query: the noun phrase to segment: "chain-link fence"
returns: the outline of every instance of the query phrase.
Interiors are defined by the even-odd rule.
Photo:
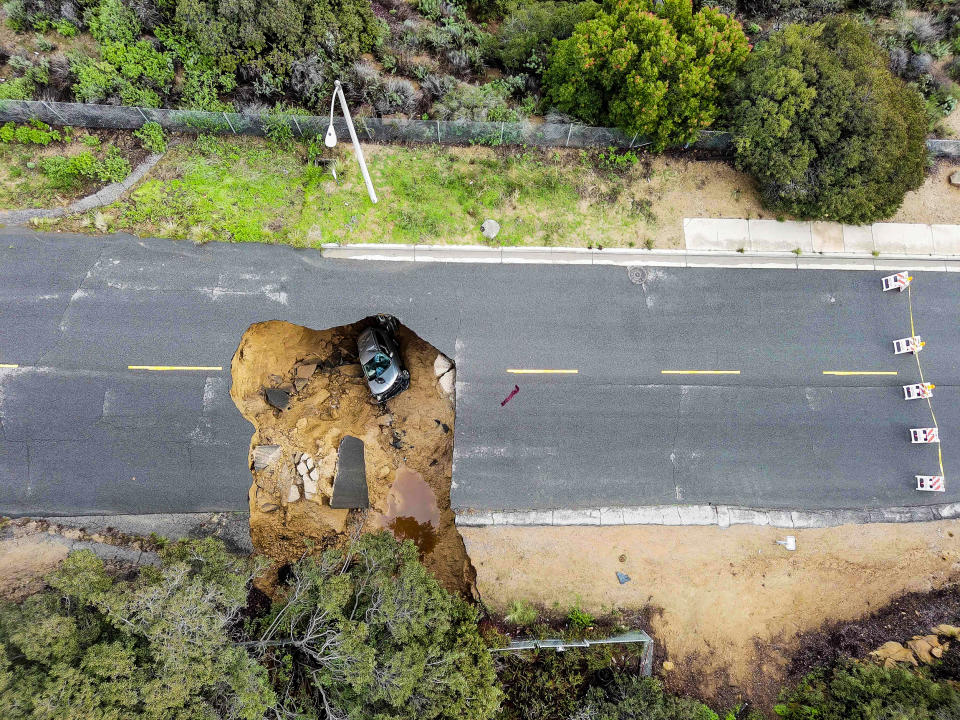
[[[34,117],[50,124],[103,129],[135,129],[150,121],[156,122],[170,132],[208,132],[265,136],[271,128],[286,125],[295,136],[312,137],[324,134],[329,123],[329,116],[310,116],[287,113],[252,114],[165,109],[38,101],[0,101],[0,122],[13,121],[24,122]],[[602,128],[573,124],[411,120],[357,117],[354,124],[362,141],[386,143],[434,143],[448,145],[521,145],[582,148],[595,147],[637,148],[647,144],[643,138],[611,128]],[[691,147],[722,150],[730,146],[730,133],[705,131]],[[346,137],[347,129],[343,117],[336,117],[333,123],[339,136]]]
[[[50,124],[103,129],[137,129],[149,120],[157,123],[170,132],[208,132],[264,136],[272,128],[286,125],[295,137],[313,137],[325,133],[330,117],[270,113],[254,114],[132,107],[38,101],[0,101],[0,122],[13,121],[24,122],[34,117]],[[644,138],[612,128],[591,127],[577,124],[412,120],[357,117],[355,123],[360,138],[365,141],[384,143],[434,143],[448,145],[518,145],[583,148],[610,147],[625,149],[644,147],[647,143]],[[731,133],[719,131],[703,131],[690,148],[723,151],[732,145]],[[935,140],[927,140],[928,149],[936,157],[960,157],[960,140]],[[347,129],[343,117],[336,117],[333,123],[339,136],[346,137]]]

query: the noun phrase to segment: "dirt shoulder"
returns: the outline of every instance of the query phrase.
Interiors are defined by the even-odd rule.
[[[924,592],[944,587],[960,579],[960,520],[933,523],[868,525],[793,531],[799,549],[791,554],[775,543],[787,534],[782,529],[753,527],[626,527],[460,528],[477,576],[477,588],[485,603],[499,611],[521,598],[546,608],[568,609],[578,602],[596,615],[622,609],[656,608],[650,629],[658,642],[657,663],[669,659],[676,667],[665,678],[674,689],[694,693],[723,705],[748,697],[768,708],[788,671],[793,652],[801,646],[803,637],[827,624],[861,619],[906,592]],[[625,572],[632,580],[621,586],[615,572]]]

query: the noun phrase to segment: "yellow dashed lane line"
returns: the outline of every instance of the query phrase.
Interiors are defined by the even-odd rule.
[[[578,369],[507,369],[506,372],[513,374],[578,374]]]
[[[161,371],[222,371],[222,366],[173,366],[151,365],[130,365],[126,368],[130,370]]]

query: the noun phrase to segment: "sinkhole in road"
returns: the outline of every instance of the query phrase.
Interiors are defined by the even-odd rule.
[[[475,597],[475,574],[455,524],[450,499],[455,411],[455,367],[446,356],[407,327],[399,324],[395,335],[410,378],[409,389],[379,404],[370,393],[357,354],[356,336],[378,321],[372,316],[351,324],[318,330],[277,320],[255,323],[244,332],[231,364],[232,379],[231,396],[239,411],[254,426],[249,459],[253,480],[249,494],[251,538],[255,548],[273,561],[274,574],[266,576],[265,586],[275,583],[277,570],[309,553],[347,541],[352,532],[387,529],[399,538],[417,542],[424,563],[448,590]],[[362,440],[369,509],[338,509],[331,506],[341,441],[349,435]]]

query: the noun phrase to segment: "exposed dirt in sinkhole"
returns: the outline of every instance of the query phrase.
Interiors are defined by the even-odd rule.
[[[247,330],[232,361],[232,400],[255,429],[251,442],[250,466],[254,477],[249,496],[251,537],[256,550],[273,560],[273,578],[283,565],[347,540],[351,531],[389,529],[399,538],[416,541],[425,564],[447,589],[466,595],[475,594],[475,575],[450,510],[454,417],[454,368],[448,359],[406,327],[400,326],[397,335],[400,351],[410,375],[410,389],[380,404],[372,397],[357,359],[356,337],[376,320],[370,318],[353,324],[319,331],[280,321],[256,323]],[[370,510],[330,508],[330,499],[337,466],[339,444],[347,434],[363,440]],[[266,389],[279,388],[289,393],[289,407],[280,411],[266,402]],[[262,453],[263,459],[256,468],[254,458]],[[269,591],[271,574],[264,581]]]

